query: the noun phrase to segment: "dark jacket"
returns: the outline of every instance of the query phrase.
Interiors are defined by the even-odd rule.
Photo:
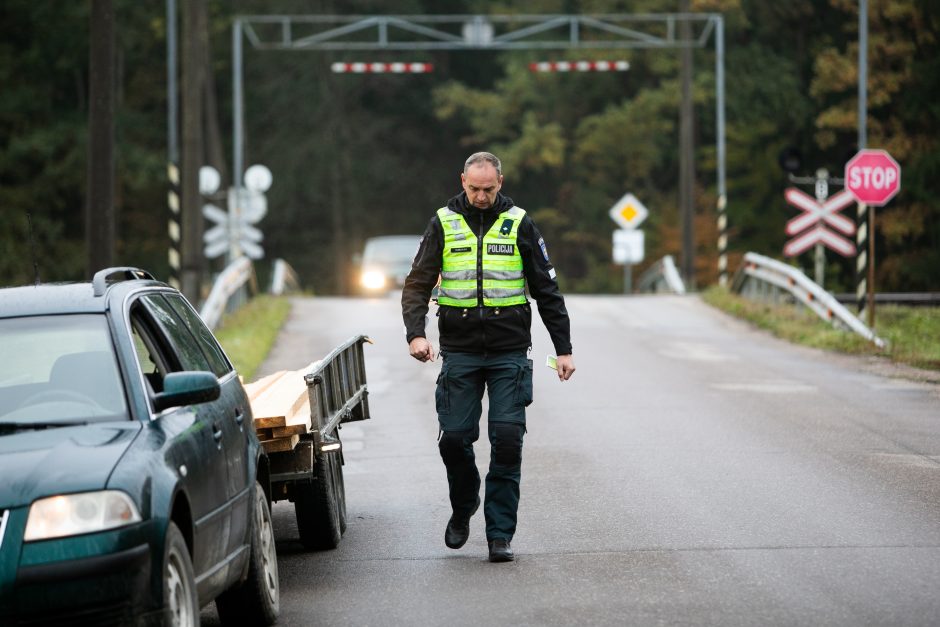
[[[525,349],[531,346],[531,308],[529,304],[500,307],[483,307],[481,302],[477,308],[438,306],[438,312],[441,349],[459,352],[486,353]],[[557,355],[571,354],[569,318],[544,241],[530,216],[526,213],[517,231],[517,245],[522,258],[528,292],[537,303],[539,314],[548,331]],[[424,336],[429,300],[441,272],[444,236],[440,219],[436,215],[429,221],[402,292],[402,309],[407,341]],[[500,213],[512,207],[514,201],[499,193],[493,207],[482,211],[470,204],[464,192],[447,201],[450,209],[462,215],[480,242]]]

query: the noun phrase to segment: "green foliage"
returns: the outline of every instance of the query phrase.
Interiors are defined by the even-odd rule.
[[[256,372],[270,351],[282,326],[290,311],[290,301],[285,297],[276,297],[268,295],[259,295],[234,312],[225,316],[215,334],[236,369],[246,382],[252,380]]]
[[[345,292],[351,284],[351,259],[368,236],[423,231],[434,210],[460,189],[458,174],[467,153],[486,148],[505,160],[505,192],[535,217],[567,291],[620,291],[623,270],[611,263],[609,206],[629,190],[652,210],[646,224],[646,266],[668,253],[679,257],[678,158],[679,51],[668,49],[435,52],[295,52],[260,50],[244,47],[246,163],[264,163],[275,173],[262,230],[268,258],[283,257],[320,293]],[[856,0],[691,0],[693,12],[721,12],[725,24],[728,204],[731,249],[781,257],[784,223],[796,213],[782,198],[787,179],[776,163],[780,150],[791,145],[804,153],[804,175],[824,166],[837,176],[856,147],[857,4]],[[32,282],[35,262],[44,281],[82,278],[84,261],[89,3],[6,0],[0,11],[0,285]],[[940,139],[940,13],[926,0],[869,0],[869,146],[887,148],[903,166],[903,192],[877,215],[875,239],[879,290],[940,291]],[[118,95],[116,125],[117,261],[166,275],[166,29],[164,4],[115,0]],[[714,37],[694,53],[697,285],[715,282],[716,147]],[[401,0],[393,8],[399,14],[565,14],[667,13],[678,10],[675,0],[535,0],[527,2]],[[232,112],[231,24],[234,14],[310,14],[309,0],[241,0],[237,3],[208,0],[212,77],[226,152]],[[332,61],[432,61],[436,73],[428,75],[332,75]],[[533,60],[629,59],[630,72],[537,74],[527,68]],[[371,0],[325,0],[314,7],[319,14],[386,14],[389,4]],[[854,282],[852,261],[830,257],[826,287],[851,288]],[[796,261],[807,269],[813,261],[809,253]],[[33,217],[32,246],[26,215]]]

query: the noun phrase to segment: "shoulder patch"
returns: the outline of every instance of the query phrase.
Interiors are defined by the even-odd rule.
[[[549,260],[549,256],[546,245],[543,238],[539,237],[538,244],[545,260],[547,263]]]

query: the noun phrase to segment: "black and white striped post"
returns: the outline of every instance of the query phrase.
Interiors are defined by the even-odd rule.
[[[727,255],[728,235],[727,237],[728,223],[726,210],[727,200],[724,194],[718,196],[717,204],[718,216],[717,220],[718,236],[718,262],[719,286],[728,286],[728,266]]]
[[[177,289],[181,287],[181,212],[178,125],[177,52],[176,29],[177,31],[176,0],[167,0],[166,5],[167,35],[167,137],[168,159],[167,165],[168,187],[167,195],[168,211],[168,230],[169,240],[168,257],[169,269],[168,284]]]
[[[864,319],[868,303],[868,280],[870,263],[869,252],[869,206],[864,203],[857,203],[857,221],[856,246],[857,250],[856,265],[856,299],[859,319]]]
[[[176,163],[169,162],[167,169],[169,186],[167,199],[169,211],[168,222],[169,247],[168,252],[169,273],[168,284],[177,289],[180,287],[181,267],[181,251],[180,172]]]

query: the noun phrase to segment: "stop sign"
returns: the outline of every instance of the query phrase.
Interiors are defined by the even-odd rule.
[[[859,202],[876,206],[881,206],[887,203],[900,189],[900,180],[901,170],[899,165],[886,151],[878,149],[866,149],[860,151],[845,164],[845,186]]]

